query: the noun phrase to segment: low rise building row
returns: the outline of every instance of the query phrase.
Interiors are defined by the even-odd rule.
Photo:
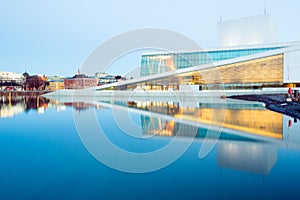
[[[12,72],[6,72],[0,71],[0,90],[4,91],[18,91],[41,90],[46,90],[53,91],[65,89],[80,89],[102,85],[117,82],[126,79],[122,77],[110,75],[106,73],[101,73],[99,72],[95,73],[95,76],[89,76],[82,74],[78,71],[78,73],[72,77],[56,76],[34,75],[29,75],[29,73],[25,71],[23,74],[20,74]]]

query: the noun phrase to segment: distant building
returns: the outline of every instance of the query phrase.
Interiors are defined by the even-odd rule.
[[[104,77],[108,76],[108,74],[104,72],[96,72],[95,75],[95,77],[100,78],[100,77]]]
[[[117,80],[115,76],[107,74],[108,73],[103,73],[97,72],[96,74],[95,72],[95,77],[98,78],[98,85],[102,85],[111,83],[116,82],[117,82]]]
[[[18,90],[22,90],[25,83],[25,78],[22,74],[18,74],[13,72],[6,72],[0,71],[0,90],[6,90],[4,89],[13,87],[13,89]]]
[[[90,87],[94,87],[98,85],[98,79],[93,77],[89,77],[83,74],[78,73],[78,74],[74,76],[71,78],[65,78],[64,81],[64,85],[65,89],[81,89]]]
[[[48,84],[46,88],[48,90],[54,91],[64,89],[65,87],[64,81],[65,77],[57,76],[49,76],[47,78],[48,80]]]

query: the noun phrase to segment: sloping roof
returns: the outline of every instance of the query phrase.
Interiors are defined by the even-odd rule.
[[[88,76],[84,74],[78,74],[72,77],[73,78],[88,78]]]
[[[252,60],[266,57],[274,55],[282,54],[288,52],[298,50],[300,49],[300,44],[299,42],[295,42],[295,45],[288,44],[287,47],[283,48],[276,48],[272,50],[267,51],[255,54],[239,57],[231,59],[199,65],[190,67],[167,72],[151,75],[139,77],[134,79],[124,81],[105,85],[96,87],[96,89],[103,89],[115,86],[132,85],[138,84],[142,84],[142,85],[151,83],[153,81],[162,80],[173,77],[183,75],[186,73],[193,72],[205,69],[213,68],[235,63]],[[278,44],[278,47],[286,46],[287,45]],[[273,47],[275,46],[274,44]]]

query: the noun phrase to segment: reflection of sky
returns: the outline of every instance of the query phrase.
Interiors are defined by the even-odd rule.
[[[1,131],[0,136],[0,156],[1,160],[0,177],[1,199],[29,199],[55,199],[59,198],[72,199],[111,198],[141,199],[160,198],[214,198],[247,199],[266,197],[276,197],[283,195],[297,197],[298,193],[296,181],[300,178],[299,168],[300,164],[300,157],[298,151],[288,151],[283,149],[278,151],[278,161],[270,173],[266,177],[262,176],[218,167],[216,154],[218,150],[217,146],[204,160],[199,160],[197,156],[201,143],[195,142],[180,159],[167,168],[148,174],[129,174],[118,172],[107,167],[96,161],[85,149],[78,138],[72,116],[72,112],[70,108],[63,112],[57,113],[55,109],[48,109],[44,115],[39,115],[35,112],[24,113],[14,117],[0,120]],[[125,147],[130,150],[137,151],[153,150],[169,142],[169,138],[157,138],[146,142],[145,148],[139,143],[121,134],[112,121],[113,117],[109,109],[103,109],[96,112],[98,119],[105,129],[108,136],[121,147]]]

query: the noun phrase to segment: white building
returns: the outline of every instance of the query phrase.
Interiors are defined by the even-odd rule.
[[[13,86],[15,89],[20,90],[21,90],[23,85],[24,85],[25,81],[25,77],[21,74],[16,73],[12,72],[10,72],[0,71],[0,89],[3,90],[7,88],[9,86]]]
[[[273,43],[278,42],[277,39],[278,38],[277,29],[275,24],[270,16],[265,14],[266,15],[261,15],[257,16],[238,19],[230,20],[220,21],[217,26],[218,33],[217,37],[218,41],[218,47],[231,46],[235,46],[263,44]]]

